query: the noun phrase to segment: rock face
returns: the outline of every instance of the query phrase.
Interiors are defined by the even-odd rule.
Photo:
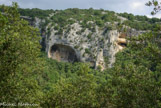
[[[80,23],[82,21],[79,21],[75,23],[70,25],[66,25],[63,29],[61,33],[57,30],[55,30],[55,26],[54,26],[50,23],[45,27],[45,31],[41,31],[41,32],[43,39],[41,40],[42,46],[47,53],[49,58],[50,58],[54,59],[58,61],[69,62],[73,63],[74,62],[86,62],[90,63],[93,68],[97,69],[99,67],[102,71],[103,69],[112,67],[115,61],[115,57],[116,53],[117,53],[125,48],[127,43],[126,38],[127,37],[137,36],[140,34],[144,33],[146,31],[138,31],[129,27],[125,26],[121,29],[121,30],[116,27],[112,30],[107,27],[112,26],[114,25],[109,22],[105,23],[103,28],[99,28],[97,25],[93,25],[93,30],[92,30],[88,28],[83,28]],[[41,30],[42,29],[40,25],[46,21],[44,20],[40,20],[39,18],[35,18],[35,22],[34,20],[33,25]],[[127,20],[120,17],[119,17],[122,21]],[[92,20],[87,22],[88,23],[93,24]],[[114,24],[117,25],[117,22]]]
[[[54,16],[59,15],[60,15],[59,11],[54,11],[56,12],[49,15],[49,16],[44,19],[35,18],[34,22],[33,23],[33,19],[26,17],[23,16],[21,17],[29,21],[31,25],[40,29],[42,39],[40,42],[42,46],[42,50],[46,51],[48,55],[48,57],[54,59],[58,61],[69,62],[86,62],[90,63],[92,67],[96,69],[98,68],[102,70],[112,67],[115,61],[115,57],[116,53],[117,53],[125,48],[127,43],[126,37],[138,36],[138,35],[143,33],[147,31],[138,31],[134,29],[124,25],[124,21],[129,20],[123,17],[122,17],[117,14],[116,14],[111,18],[118,17],[116,18],[120,20],[114,20],[110,19],[108,23],[106,19],[105,22],[102,22],[103,19],[113,14],[105,11],[101,13],[103,15],[99,21],[97,15],[100,17],[97,11],[93,14],[89,16],[91,18],[84,18],[86,14],[80,14],[80,18],[75,19],[76,16],[73,16],[73,14],[71,14],[72,16],[65,20],[63,18],[67,16],[60,17],[62,16],[56,17]],[[60,23],[58,23],[62,21],[70,22],[68,23],[63,23],[65,22]],[[79,10],[73,10],[73,12],[77,12]],[[64,15],[64,12],[60,14]],[[96,18],[93,20],[94,16]],[[54,21],[56,22],[51,22]]]
[[[132,36],[137,35],[141,33],[141,31],[137,31],[133,29],[128,28],[126,33],[120,32],[117,30],[107,30],[106,28],[102,30],[100,30],[100,28],[96,26],[94,32],[88,29],[83,30],[83,29],[79,23],[75,23],[71,25],[68,25],[68,29],[66,30],[62,30],[64,31],[60,34],[56,33],[59,32],[52,27],[51,25],[50,30],[50,35],[46,36],[46,52],[48,53],[48,57],[54,59],[58,61],[71,62],[77,62],[75,61],[82,62],[88,62],[92,65],[91,66],[96,68],[101,66],[101,70],[103,70],[108,67],[112,67],[112,66],[115,61],[115,54],[123,49],[126,45],[126,39],[124,39],[128,36]],[[106,59],[106,63],[108,59],[108,65],[106,65],[105,61],[105,57]],[[48,25],[46,29],[50,27]]]

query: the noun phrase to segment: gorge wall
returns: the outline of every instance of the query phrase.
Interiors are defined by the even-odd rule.
[[[58,10],[44,10],[34,9],[30,11],[23,11],[20,13],[24,16],[20,17],[30,22],[30,25],[34,26],[39,28],[41,33],[42,38],[41,43],[43,51],[46,51],[48,58],[54,59],[58,61],[69,62],[73,63],[76,62],[86,62],[90,63],[92,67],[96,69],[98,68],[102,70],[112,67],[115,61],[115,57],[116,53],[117,53],[125,48],[128,42],[126,39],[133,36],[137,36],[148,31],[153,31],[160,30],[160,26],[161,20],[156,18],[149,18],[145,16],[134,15],[126,13],[114,13],[116,12],[100,9],[100,10],[89,8],[91,9],[84,9],[72,8],[74,9]],[[28,15],[31,17],[26,17]]]
[[[75,23],[73,24],[69,26],[67,26],[71,29],[67,32],[64,30],[62,34],[57,34],[57,30],[54,30],[54,26],[50,28],[51,34],[48,36],[46,36],[46,42],[45,40],[46,46],[46,52],[48,53],[48,57],[54,59],[58,61],[71,62],[86,62],[90,63],[92,67],[96,68],[100,67],[102,71],[103,70],[108,67],[112,67],[112,66],[115,61],[115,54],[123,49],[126,45],[127,44],[126,37],[135,36],[142,33],[142,31],[138,31],[129,28],[125,34],[125,32],[121,32],[117,30],[109,30],[105,29],[101,30],[96,25],[96,30],[97,31],[93,32],[88,29],[85,29],[84,32],[79,32],[83,29],[79,23]],[[108,65],[105,64],[109,63],[108,64]]]
[[[45,30],[42,30],[41,25],[41,24],[46,22],[45,21],[38,18],[35,18],[34,26],[39,28],[41,30],[41,34],[43,38],[41,42],[44,49],[47,53],[48,57],[54,59],[58,61],[69,62],[73,63],[76,62],[86,62],[90,63],[93,68],[97,69],[99,67],[102,71],[103,69],[112,67],[115,61],[115,54],[122,50],[126,47],[127,42],[126,38],[128,37],[137,36],[140,34],[144,33],[146,31],[139,31],[124,25],[120,28],[117,27],[118,23],[119,22],[113,22],[115,23],[108,22],[104,23],[102,28],[98,26],[92,21],[90,21],[86,22],[86,23],[91,25],[92,29],[91,28],[83,27],[81,24],[82,21],[75,21],[75,23],[66,25],[60,29],[57,29],[58,24],[53,25],[51,21],[45,26]],[[118,18],[122,21],[120,22],[122,22],[126,20],[125,18],[119,16]],[[49,19],[55,15],[53,14],[47,19]],[[70,18],[70,20],[75,20],[71,18]],[[110,29],[113,27],[115,29]]]

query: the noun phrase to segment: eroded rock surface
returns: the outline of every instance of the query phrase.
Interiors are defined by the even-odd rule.
[[[33,25],[41,30],[41,33],[42,39],[40,42],[42,45],[43,51],[44,49],[47,53],[49,58],[50,58],[54,59],[58,61],[69,62],[86,62],[90,63],[92,67],[96,69],[101,66],[101,70],[112,67],[115,61],[115,56],[118,52],[123,50],[126,47],[127,43],[126,37],[138,36],[139,35],[148,31],[138,31],[134,29],[124,25],[121,28],[117,26],[121,23],[121,24],[128,19],[125,18],[117,15],[115,15],[119,20],[120,18],[120,22],[107,22],[103,24],[103,27],[98,27],[98,26],[95,21],[90,21],[90,20],[85,23],[91,27],[84,27],[80,24],[84,21],[80,20],[76,20],[73,18],[67,19],[71,21],[71,20],[75,22],[76,23],[69,24],[59,28],[60,29],[57,28],[58,24],[53,24],[52,22],[48,22],[44,19],[35,18],[34,22],[30,21],[31,25]],[[47,17],[48,20],[57,14],[55,12]],[[46,27],[41,28],[43,24],[48,23],[44,26]],[[106,12],[102,12],[102,14],[106,14]],[[26,16],[22,18],[26,19]],[[28,19],[26,20],[30,20],[32,19]]]
[[[83,32],[79,32],[83,29],[79,23],[75,23],[71,25],[68,25],[69,29],[68,31],[64,30],[62,34],[57,34],[57,30],[55,30],[51,26],[51,33],[46,40],[46,52],[48,53],[48,57],[54,59],[58,60],[56,61],[74,62],[78,61],[83,62],[89,62],[93,67],[97,68],[98,66],[101,67],[101,70],[104,70],[107,66],[104,59],[105,57],[108,58],[108,67],[111,67],[115,61],[115,57],[116,53],[122,50],[126,47],[126,43],[127,43],[126,39],[127,35],[128,37],[140,34],[140,31],[136,31],[132,29],[126,29],[129,30],[125,33],[117,30],[111,30],[103,29],[101,30],[97,25],[95,28],[95,33],[90,30],[86,28]],[[108,22],[106,25],[109,24]]]

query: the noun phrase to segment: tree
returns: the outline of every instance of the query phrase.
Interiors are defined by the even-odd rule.
[[[38,37],[39,33],[38,30],[28,25],[28,22],[21,19],[17,9],[18,7],[17,3],[13,3],[11,7],[1,6],[2,10],[3,8],[3,12],[4,13],[0,12],[0,62],[0,102],[18,103],[20,102],[25,103],[25,102],[38,104],[39,102],[38,96],[39,97],[41,98],[42,94],[40,90],[36,80],[35,79],[35,75],[42,71],[41,65],[42,62],[39,56],[40,56],[40,42],[39,44],[40,37]]]
[[[158,0],[151,0],[153,1],[149,1],[145,4],[148,6],[153,6],[153,11],[150,13],[153,15],[157,13],[161,10],[161,2],[158,2]]]
[[[96,98],[96,92],[95,92],[97,85],[95,81],[95,79],[93,75],[88,73],[92,70],[89,67],[84,64],[81,64],[81,66],[79,66],[79,68],[76,72],[78,76],[77,75],[76,79],[71,78],[67,79],[61,78],[53,87],[54,89],[48,93],[46,100],[42,105],[44,107],[71,107],[69,108],[76,107],[84,108],[87,107],[97,107],[98,104]]]
[[[161,54],[161,49],[160,42],[157,40],[161,37],[152,33],[148,33],[143,35],[130,39],[130,42],[125,50],[117,54],[117,59],[115,63],[113,68],[109,70],[107,70],[108,74],[108,80],[106,83],[102,83],[98,91],[99,94],[97,98],[99,102],[101,107],[111,107],[132,108],[157,108],[161,107],[160,95],[161,85],[161,58],[160,60]]]

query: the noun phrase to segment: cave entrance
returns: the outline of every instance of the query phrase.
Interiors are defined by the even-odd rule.
[[[118,43],[120,46],[125,47],[128,45],[125,43]]]
[[[56,60],[58,61],[69,62],[73,62],[71,63],[76,62],[78,61],[78,59],[75,51],[72,47],[65,45],[59,44],[55,44],[51,47],[50,52],[50,54],[51,58]]]

